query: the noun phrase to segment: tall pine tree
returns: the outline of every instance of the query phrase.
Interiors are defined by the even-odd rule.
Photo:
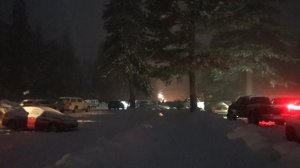
[[[144,23],[145,21],[143,9],[143,0],[130,0],[126,1],[120,0],[113,0],[108,4],[106,6],[103,17],[105,22],[105,28],[108,34],[104,44],[102,53],[105,58],[100,67],[105,76],[111,77],[117,79],[124,79],[123,76],[128,80],[130,106],[135,108],[136,90],[142,90],[148,94],[151,90],[148,76],[149,70],[145,52],[145,27]]]

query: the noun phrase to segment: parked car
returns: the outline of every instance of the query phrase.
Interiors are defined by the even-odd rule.
[[[2,99],[4,100],[0,100],[0,119],[2,118],[5,113],[11,110],[16,109],[21,107],[19,104],[19,103],[8,100]]]
[[[20,106],[43,106],[47,107],[56,108],[56,107],[55,103],[50,102],[49,100],[43,99],[27,99],[23,100],[20,104]]]
[[[116,101],[110,101],[108,104],[108,109],[110,110],[112,109],[117,110],[121,110],[119,109],[124,110],[126,109],[124,103],[123,102],[119,100],[114,100]]]
[[[217,102],[212,105],[211,106],[211,112],[213,112],[220,115],[225,117],[227,114],[227,110],[228,112],[229,105],[223,101],[219,101],[221,102]]]
[[[200,110],[205,110],[205,105],[204,101],[201,101],[200,98],[197,98],[197,108],[202,109]],[[184,100],[183,104],[184,108],[189,109],[190,107],[190,98],[188,98]]]
[[[100,107],[100,103],[98,99],[87,99],[85,100],[89,105],[90,109],[98,109]]]
[[[77,97],[60,97],[57,103],[57,109],[62,112],[69,111],[76,112],[80,111],[84,111],[88,112],[90,110],[90,106],[89,105],[86,101],[81,98]]]
[[[64,114],[52,108],[40,106],[26,106],[20,108],[9,111],[4,114],[2,121],[2,125],[12,130],[17,130],[28,129],[32,130],[51,131],[62,131],[76,129],[78,128],[78,124],[77,120],[70,116]]]
[[[295,141],[300,142],[300,101],[296,102],[295,101],[294,105],[290,106],[289,110],[290,114],[288,118],[286,119],[285,130],[285,134],[287,139],[291,141]]]
[[[237,101],[231,104],[228,109],[227,118],[229,120],[234,120],[240,117],[243,117],[248,119],[248,123],[255,124],[259,124],[260,121],[273,121],[280,124],[282,123],[282,116],[274,111],[269,98],[265,96],[241,96],[243,97],[239,97]]]

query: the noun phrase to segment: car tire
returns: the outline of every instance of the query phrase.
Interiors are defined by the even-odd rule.
[[[227,119],[231,121],[233,120],[236,120],[237,118],[237,116],[230,110],[229,112],[228,110]]]
[[[287,140],[292,141],[299,141],[299,137],[298,137],[294,128],[289,126],[288,125],[285,129],[285,133]]]
[[[85,112],[89,112],[90,111],[90,107],[88,106],[85,110]]]

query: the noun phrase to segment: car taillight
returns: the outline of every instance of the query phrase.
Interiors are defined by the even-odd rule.
[[[291,110],[300,110],[300,106],[292,104],[288,104],[290,105],[287,105],[288,109]]]

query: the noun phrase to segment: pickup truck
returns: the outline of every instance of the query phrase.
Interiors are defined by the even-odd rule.
[[[283,117],[282,116],[278,111],[275,106],[273,106],[269,98],[264,96],[242,96],[237,99],[237,101],[231,104],[228,109],[227,115],[227,119],[230,120],[235,120],[239,117],[247,118],[249,123],[258,125],[260,121],[273,121],[277,124],[283,125],[285,121]]]

